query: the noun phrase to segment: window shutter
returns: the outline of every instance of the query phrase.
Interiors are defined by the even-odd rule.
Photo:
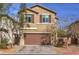
[[[34,15],[32,15],[32,23],[34,23]]]
[[[42,15],[40,15],[40,23],[42,23]]]
[[[51,15],[49,15],[49,23],[51,23]]]

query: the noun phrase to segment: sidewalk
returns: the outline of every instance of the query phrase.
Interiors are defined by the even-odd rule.
[[[4,49],[0,49],[0,54],[13,54],[22,49],[24,46],[15,46],[12,48]]]
[[[69,46],[68,48],[64,48],[60,47],[61,48],[55,47],[54,46],[54,50],[58,52],[59,54],[64,55],[79,55],[79,46]]]

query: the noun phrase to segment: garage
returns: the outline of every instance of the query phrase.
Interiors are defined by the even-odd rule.
[[[50,43],[50,38],[49,34],[45,33],[24,33],[24,44],[27,45],[40,45],[44,43],[45,41],[46,44]]]

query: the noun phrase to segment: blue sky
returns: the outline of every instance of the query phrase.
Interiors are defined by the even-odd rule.
[[[73,22],[76,22],[74,21],[79,20],[79,4],[77,3],[41,3],[43,4],[39,3],[39,5],[41,5],[47,7],[48,9],[55,10],[57,14],[58,19],[59,17],[58,23],[58,27],[63,27],[67,26]],[[19,9],[20,4],[14,4],[9,10],[9,14],[13,14],[16,15]],[[30,7],[35,4],[33,3],[27,3],[26,7]]]

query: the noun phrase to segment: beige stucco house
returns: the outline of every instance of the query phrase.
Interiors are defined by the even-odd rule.
[[[50,10],[47,8],[39,5],[35,5],[29,8],[23,9],[25,10],[21,10],[20,9],[19,14],[23,16],[24,14],[24,20],[23,18],[24,22],[24,25],[22,29],[21,30],[23,33],[23,38],[21,42],[24,41],[22,42],[26,45],[37,45],[46,44],[50,44],[51,42],[51,38],[50,33],[51,35],[51,27],[53,31],[55,28],[56,30],[56,25],[57,21],[56,12],[52,10]]]

